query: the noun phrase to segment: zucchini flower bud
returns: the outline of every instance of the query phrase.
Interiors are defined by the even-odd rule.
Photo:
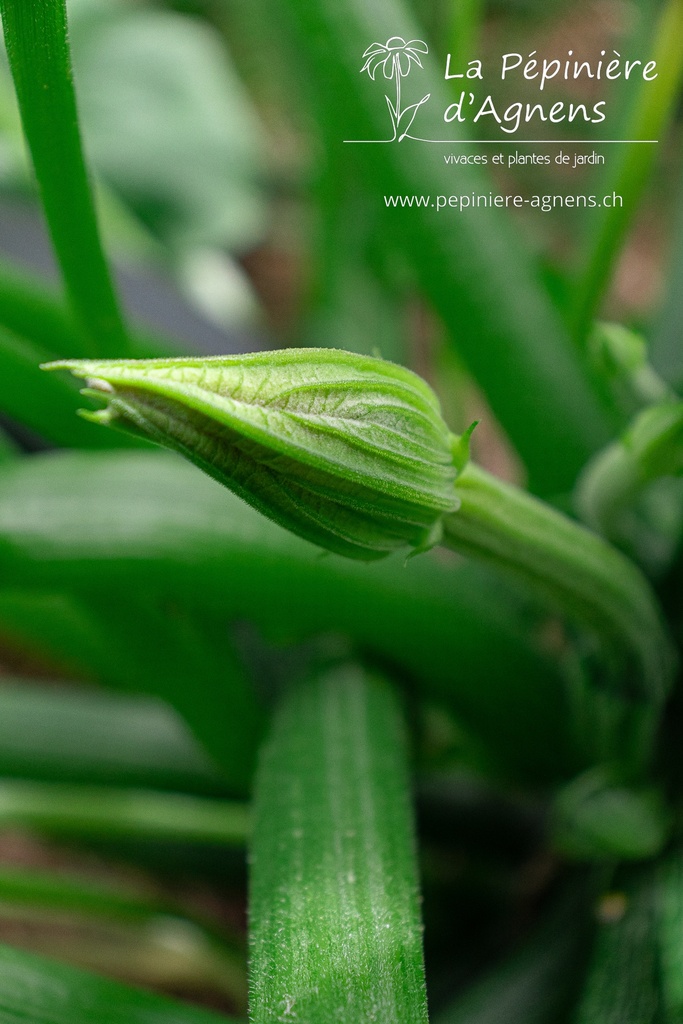
[[[82,413],[89,419],[130,429],[164,446],[179,452],[271,519],[309,541],[345,556],[371,560],[405,547],[421,552],[440,540],[442,515],[458,508],[450,433],[442,418],[436,396],[422,379],[400,366],[378,359],[330,349],[292,349],[239,356],[137,360],[77,360],[48,363],[48,369],[67,369],[88,383],[83,393],[106,401],[105,409]]]

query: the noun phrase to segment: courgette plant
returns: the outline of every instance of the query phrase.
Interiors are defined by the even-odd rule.
[[[654,369],[637,334],[592,321],[649,172],[641,150],[611,171],[627,212],[605,216],[581,244],[585,272],[565,276],[563,302],[507,220],[465,213],[456,221],[416,208],[402,232],[389,212],[377,239],[365,239],[329,180],[352,182],[361,202],[380,180],[396,193],[443,191],[444,170],[403,141],[362,149],[353,176],[333,147],[321,195],[325,286],[339,308],[359,260],[374,277],[376,309],[402,302],[388,268],[400,258],[442,319],[448,348],[475,379],[529,474],[529,488],[505,482],[477,462],[477,423],[450,429],[433,386],[400,362],[324,344],[216,357],[178,356],[162,336],[152,340],[123,313],[104,250],[80,135],[64,0],[0,0],[3,29],[24,132],[63,285],[55,295],[15,269],[0,268],[0,409],[56,446],[42,455],[20,455],[9,435],[0,448],[0,635],[7,650],[28,652],[62,687],[25,680],[0,685],[0,822],[112,859],[145,862],[160,878],[176,868],[240,887],[247,850],[248,939],[169,893],[26,867],[0,869],[0,920],[58,922],[65,931],[35,952],[0,947],[0,1020],[10,1022],[220,1024],[225,1015],[144,990],[145,984],[196,995],[255,1023],[426,1022],[442,1023],[546,1022],[659,1024],[683,1020],[683,867],[679,689],[683,407],[665,359]],[[349,113],[369,129],[387,115],[357,61],[372,39],[422,39],[415,16],[397,0],[360,4],[286,0],[277,8],[288,43],[319,80],[322,133],[341,127]],[[665,131],[672,120],[683,61],[680,0],[667,0],[654,24],[652,42],[668,68],[656,91],[623,108],[632,130]],[[453,17],[461,54],[481,30],[481,5],[467,4]],[[421,42],[419,53],[434,96],[443,88]],[[463,167],[462,191],[480,187],[480,171]],[[432,367],[435,387],[448,399],[443,377]],[[100,687],[65,686],[71,677]]]

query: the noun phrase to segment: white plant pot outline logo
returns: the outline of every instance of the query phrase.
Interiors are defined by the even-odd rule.
[[[420,101],[401,108],[401,79],[407,77],[414,63],[422,69],[420,54],[425,55],[429,52],[427,44],[422,40],[414,39],[407,42],[401,36],[390,37],[385,43],[372,43],[364,53],[365,62],[360,73],[367,72],[374,82],[378,70],[382,67],[384,78],[389,81],[395,80],[395,102],[386,94],[386,99],[392,123],[393,135],[388,141],[402,141],[407,137],[418,110],[430,97],[431,93],[426,94]]]

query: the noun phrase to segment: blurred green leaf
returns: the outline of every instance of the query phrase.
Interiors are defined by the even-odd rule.
[[[675,1024],[683,1020],[683,858],[681,848],[678,844],[661,862],[658,869],[657,882],[659,913],[659,947],[661,962],[661,974],[663,999],[667,1020]]]
[[[322,673],[291,690],[276,713],[271,735],[263,750],[256,787],[251,858],[250,925],[250,1015],[255,1024],[293,1016],[310,1024],[328,1024],[332,1020],[354,1024],[361,1020],[416,1024],[427,1021],[427,1015],[417,874],[406,759],[406,740],[399,710],[387,683],[353,665],[343,665]]]
[[[8,461],[15,458],[19,457],[20,451],[18,444],[14,440],[7,432],[7,431],[0,426],[0,462]]]
[[[625,236],[632,222],[657,155],[657,145],[620,145],[596,183],[594,191],[606,195],[613,193],[622,197],[622,202],[602,207],[591,221],[587,243],[581,247],[581,273],[574,295],[575,326],[579,339],[583,340],[596,313],[604,288],[608,282]],[[657,76],[652,80],[639,79],[637,93],[616,137],[628,140],[662,140],[674,115],[683,76],[683,3],[679,0],[667,0],[656,19],[648,52],[649,58],[657,63]]]
[[[244,845],[249,831],[249,813],[246,804],[191,795],[108,786],[78,785],[52,782],[0,779],[0,823],[3,827],[20,826],[63,837],[85,839],[134,839],[139,842],[160,839],[170,843],[195,843],[231,847]]]
[[[115,1024],[231,1024],[226,1017],[139,990],[39,957],[5,947],[0,947],[0,1012],[4,1024]]]
[[[320,207],[320,223],[313,263],[315,278],[310,311],[307,318],[304,337],[312,347],[323,345],[369,355],[376,355],[404,365],[408,363],[409,321],[406,298],[390,279],[382,254],[377,252],[381,226],[380,213],[373,198],[359,185],[346,160],[332,149],[317,189],[317,197]]]
[[[57,379],[39,371],[40,364],[51,358],[52,353],[0,327],[0,410],[33,430],[48,441],[61,446],[102,449],[145,446],[144,440],[100,430],[75,414],[87,403],[67,381]]]
[[[63,355],[70,353],[83,354],[87,348],[66,308],[54,291],[45,285],[43,281],[2,261],[0,265],[0,324],[9,331],[27,340],[47,352]]]
[[[478,45],[481,33],[483,29],[486,6],[484,0],[465,0],[465,2],[450,4],[446,5],[449,18],[447,42],[453,68],[467,67],[467,62],[477,56]]]
[[[429,691],[446,698],[467,727],[487,737],[501,760],[524,771],[557,777],[578,768],[566,712],[564,680],[557,659],[563,652],[544,641],[542,621],[509,594],[498,578],[459,564],[444,552],[421,556],[405,565],[399,558],[370,566],[319,553],[317,548],[282,530],[178,458],[162,453],[96,456],[85,453],[64,453],[6,466],[0,477],[0,570],[6,588],[98,592],[109,600],[117,591],[126,597],[142,586],[147,594],[157,589],[182,606],[219,612],[226,622],[250,620],[271,639],[292,644],[326,631],[350,635],[360,649],[397,665]]]
[[[613,780],[603,770],[595,769],[584,774],[560,791],[555,800],[551,820],[551,837],[554,844],[565,856],[582,860],[640,860],[654,856],[662,849],[668,837],[672,822],[671,811],[667,808],[662,794],[655,788],[629,788]]]
[[[69,5],[74,63],[87,150],[95,168],[149,227],[176,250],[213,245],[240,249],[256,240],[266,226],[263,187],[265,142],[256,114],[218,35],[206,23],[180,14],[121,3],[96,4],[72,1]]]
[[[661,1019],[656,921],[656,898],[652,869],[646,868],[617,875],[615,890],[605,894],[598,906],[598,931],[594,942],[583,993],[573,1018],[574,1024],[657,1024]]]
[[[674,227],[668,271],[665,296],[650,331],[650,355],[653,365],[666,381],[680,390],[683,385],[683,345],[681,345],[681,326],[683,316],[683,175],[679,178],[678,197],[674,214]]]
[[[149,891],[139,891],[129,886],[85,879],[58,871],[37,871],[33,869],[2,865],[0,869],[0,903],[29,907],[35,906],[44,910],[63,910],[127,921],[146,922],[157,916],[178,913],[178,908]]]
[[[212,794],[225,793],[227,783],[193,738],[181,718],[162,700],[138,696],[129,696],[90,687],[7,679],[0,679],[0,775],[58,781],[104,783]],[[0,594],[0,624],[2,619],[3,595]],[[40,624],[38,601],[33,605]]]
[[[0,920],[5,926],[20,923],[28,924],[32,945],[41,943],[41,926],[45,926],[47,945],[51,928],[61,928],[60,953],[67,960],[73,955],[81,966],[97,966],[109,947],[110,953],[109,970],[125,970],[123,947],[127,947],[129,958],[137,956],[141,981],[172,973],[177,982],[224,993],[237,1006],[246,1011],[247,989],[245,954],[240,940],[213,929],[201,920],[192,918],[183,908],[170,901],[129,886],[84,880],[69,874],[0,867]]]
[[[596,371],[608,386],[623,414],[631,416],[648,404],[675,398],[673,394],[664,381],[654,370],[648,361],[647,345],[643,337],[620,324],[596,322],[587,341],[591,359]]]
[[[81,675],[112,687],[161,697],[180,712],[234,791],[245,792],[249,785],[265,717],[250,680],[235,653],[226,623],[214,615],[191,616],[182,604],[170,601],[162,605],[138,592],[134,597],[125,591],[100,592],[89,588],[83,598],[0,590],[0,630],[14,645],[79,670]]]

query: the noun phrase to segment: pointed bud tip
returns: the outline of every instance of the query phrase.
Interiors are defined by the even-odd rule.
[[[180,452],[276,522],[322,547],[355,558],[374,559],[405,547],[421,552],[436,543],[443,515],[457,507],[454,485],[456,473],[449,431],[442,419],[437,398],[421,378],[402,367],[376,358],[330,349],[291,349],[243,356],[152,360],[62,361],[46,365],[46,369],[67,369],[87,382],[83,392],[108,402],[106,409],[85,416],[94,422],[127,424],[158,443]]]

